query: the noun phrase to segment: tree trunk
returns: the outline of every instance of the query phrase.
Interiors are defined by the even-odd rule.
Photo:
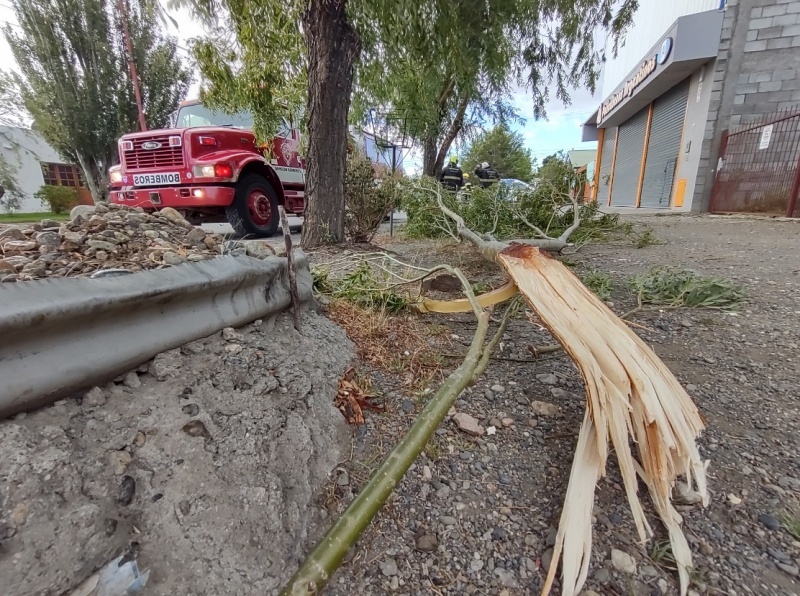
[[[79,154],[77,157],[78,164],[82,171],[84,180],[95,204],[106,201],[107,197],[106,193],[108,182],[106,178],[108,174],[99,168],[96,161],[92,158],[86,158]]]
[[[437,139],[431,136],[425,139],[423,147],[423,174],[429,176],[438,177],[442,170],[446,156],[457,136],[463,128],[463,120],[469,101],[469,96],[462,98],[459,102],[455,116],[446,133],[441,145],[437,147]],[[443,99],[439,101],[447,101],[443,90]]]
[[[344,241],[344,187],[348,138],[348,114],[352,89],[354,64],[360,52],[361,46],[359,37],[346,18],[347,0],[309,0],[302,17],[308,52],[308,141],[304,219],[302,246],[308,248]]]
[[[436,138],[429,134],[423,141],[423,175],[427,176],[436,177],[438,175],[435,169],[435,162],[437,154],[437,147]]]
[[[444,138],[437,154],[434,166],[434,171],[438,173],[441,172],[447,154],[457,136],[463,128],[463,121],[469,100],[469,96],[465,96],[460,99],[457,109],[455,117],[448,130]]]

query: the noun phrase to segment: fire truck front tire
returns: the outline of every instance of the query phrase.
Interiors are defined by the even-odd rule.
[[[241,179],[236,186],[234,201],[226,209],[226,217],[237,235],[243,237],[267,237],[275,235],[278,229],[279,223],[278,201],[276,192],[266,179],[256,174],[251,174]]]

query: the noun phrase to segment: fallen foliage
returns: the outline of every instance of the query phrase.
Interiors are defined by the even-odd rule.
[[[384,407],[373,403],[369,400],[376,398],[375,394],[368,393],[360,385],[356,377],[356,372],[354,367],[350,367],[344,374],[339,381],[338,391],[333,404],[340,410],[348,423],[352,425],[360,425],[364,424],[364,419],[363,410],[367,409],[379,413],[384,411]]]
[[[720,278],[702,277],[690,270],[672,266],[655,266],[643,274],[633,277],[630,281],[630,286],[637,295],[640,305],[648,304],[673,308],[682,307],[694,308],[699,307],[726,310],[734,310],[741,306],[746,296],[743,290],[728,280]]]
[[[448,208],[462,216],[467,227],[479,234],[488,234],[500,240],[531,237],[534,227],[549,236],[558,237],[571,226],[574,219],[572,202],[569,196],[557,188],[542,182],[533,191],[517,192],[511,198],[503,188],[473,189],[469,195],[458,195],[450,192],[442,193],[441,199]],[[408,216],[404,232],[408,238],[457,238],[457,231],[450,218],[446,216],[438,206],[436,197],[427,188],[434,187],[435,183],[423,179],[421,187],[405,187],[402,205]],[[600,213],[596,202],[579,205],[581,226],[572,233],[570,241],[579,244],[604,238],[614,232],[624,232],[626,228],[620,225],[617,215]]]
[[[380,276],[367,260],[353,261],[355,268],[337,278],[332,276],[330,267],[314,266],[311,271],[314,282],[314,291],[318,294],[327,296],[334,300],[344,300],[367,309],[380,310],[385,310],[391,313],[397,313],[403,310],[411,304],[411,299],[408,293],[402,293],[390,287],[387,275]]]
[[[609,274],[594,269],[580,277],[585,286],[603,300],[608,300],[611,296],[611,292],[613,285],[613,280]]]

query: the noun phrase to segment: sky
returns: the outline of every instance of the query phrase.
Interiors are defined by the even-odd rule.
[[[576,90],[571,93],[571,104],[565,107],[559,99],[551,98],[547,106],[547,119],[538,121],[533,118],[530,94],[523,89],[518,89],[513,95],[513,103],[525,122],[520,124],[515,124],[512,128],[521,134],[532,156],[539,160],[559,150],[584,149],[594,149],[597,143],[581,143],[581,124],[586,121],[600,102],[586,90]],[[188,53],[185,49],[189,39],[203,35],[203,27],[183,11],[170,11],[179,25],[178,30],[171,24],[166,25],[168,33],[178,38],[181,56],[188,59]],[[5,68],[15,68],[14,59],[4,37],[0,34],[0,64]],[[0,0],[0,24],[15,24],[16,20],[9,0]],[[405,161],[405,170],[410,173],[418,173],[421,163],[420,152],[412,150]],[[189,97],[196,97],[199,92],[199,81],[195,81],[189,91]]]

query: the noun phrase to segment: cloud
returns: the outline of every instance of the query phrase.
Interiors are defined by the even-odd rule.
[[[588,89],[577,89],[570,92],[571,103],[567,106],[555,97],[555,89],[551,90],[551,96],[546,105],[547,119],[537,120],[533,118],[532,105],[529,91],[519,88],[514,91],[512,99],[514,105],[525,121],[511,127],[520,133],[532,155],[539,160],[558,151],[574,149],[590,149],[596,147],[596,143],[581,143],[581,126],[597,108],[599,101]]]

